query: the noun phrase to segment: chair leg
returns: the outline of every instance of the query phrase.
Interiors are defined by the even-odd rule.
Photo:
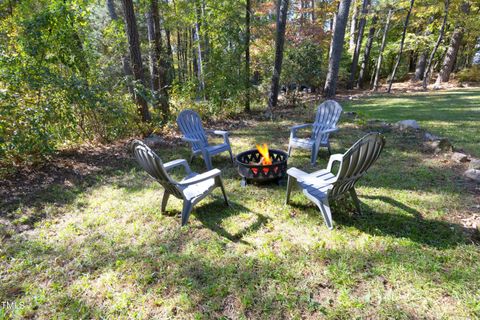
[[[203,152],[202,155],[204,159],[204,161],[206,165],[207,170],[212,170],[213,167],[212,164],[211,156],[206,152]]]
[[[289,158],[291,154],[292,147],[290,144],[288,147],[288,153],[287,151]]]
[[[207,169],[208,170],[212,170],[213,168],[212,161],[210,156],[208,156],[205,160],[206,165]]]
[[[231,148],[228,149],[232,163],[234,163],[234,159],[233,154]]]
[[[288,177],[287,184],[286,196],[285,205],[287,205],[290,199],[290,197],[293,185],[293,180],[296,179],[289,175]]]
[[[192,203],[184,200],[183,205],[183,207],[181,217],[182,223],[181,221],[182,226],[186,225],[188,221],[190,213],[192,209]]]
[[[330,155],[332,155],[330,143],[329,141],[327,144],[327,146],[329,154]]]
[[[228,206],[230,206],[225,189],[221,177],[216,177],[217,183],[220,187],[224,198],[225,204]]]
[[[321,212],[324,219],[326,226],[327,224],[328,229],[332,230],[333,228],[333,223],[332,219],[331,210],[327,199],[324,199],[324,200],[320,202],[317,204]]]
[[[358,214],[362,214],[360,203],[360,201],[354,188],[353,188],[349,190],[351,197],[356,208]]]
[[[192,164],[193,160],[194,160],[195,154],[193,153],[192,152],[189,163]]]
[[[316,166],[316,163],[318,155],[318,148],[314,147],[312,149],[311,160],[311,164],[312,166]]]
[[[170,194],[166,192],[165,191],[162,199],[161,209],[161,213],[164,213],[166,209],[167,204]]]

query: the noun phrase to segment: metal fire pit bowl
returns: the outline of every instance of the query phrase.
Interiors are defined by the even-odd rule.
[[[254,182],[262,182],[275,181],[278,185],[280,180],[281,179],[286,176],[288,154],[283,151],[273,149],[269,150],[269,154],[272,160],[272,165],[266,165],[258,164],[262,156],[255,148],[241,153],[236,156],[235,160],[238,167],[238,171],[242,179],[241,185],[245,188],[247,181]]]

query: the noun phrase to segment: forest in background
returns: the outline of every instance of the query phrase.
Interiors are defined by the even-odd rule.
[[[5,168],[42,161],[56,150],[87,141],[105,144],[120,138],[148,134],[174,122],[179,111],[190,107],[209,117],[220,117],[260,108],[272,114],[278,106],[277,98],[282,89],[286,94],[286,102],[293,102],[298,91],[302,90],[332,98],[338,89],[352,89],[379,90],[379,84],[385,84],[389,92],[393,82],[412,80],[422,83],[425,89],[438,87],[454,78],[463,81],[480,81],[480,38],[480,1],[466,0],[407,0],[386,1],[364,0],[281,0],[273,1],[251,0],[105,0],[0,0],[0,167]]]

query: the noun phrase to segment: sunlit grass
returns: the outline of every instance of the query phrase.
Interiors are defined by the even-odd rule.
[[[421,126],[435,134],[447,137],[452,141],[455,147],[462,148],[480,157],[480,90],[476,88],[460,90],[424,93],[415,93],[395,95],[376,95],[364,98],[358,101],[350,102],[345,104],[346,110],[351,111],[355,111],[370,118],[379,119],[394,122],[407,119],[414,119],[418,121]]]
[[[0,318],[130,318],[233,319],[328,318],[332,319],[373,318],[474,318],[480,316],[479,293],[480,253],[478,247],[470,241],[454,218],[458,214],[466,214],[475,203],[475,196],[467,192],[452,169],[452,163],[419,152],[415,144],[394,132],[386,134],[387,144],[383,154],[357,188],[365,214],[361,216],[352,214],[352,206],[347,200],[334,203],[335,228],[331,232],[326,228],[317,208],[296,189],[292,195],[292,205],[284,206],[285,185],[252,185],[242,188],[236,170],[225,155],[214,157],[214,166],[221,168],[231,207],[224,207],[219,190],[195,207],[187,227],[180,227],[181,200],[171,199],[164,216],[159,211],[163,190],[132,161],[127,169],[103,172],[97,182],[88,187],[78,186],[75,192],[67,188],[51,188],[35,205],[25,204],[16,208],[18,219],[33,213],[45,217],[36,222],[34,229],[4,239],[0,251],[0,303],[6,301],[0,312]],[[308,121],[308,114],[300,111],[293,119],[273,123],[258,121],[255,126],[233,131],[231,139],[235,153],[251,148],[257,142],[267,142],[273,147],[285,150],[288,142],[288,125]],[[368,130],[352,122],[343,122],[341,131],[333,137],[334,152],[343,152]],[[165,161],[189,157],[188,146],[155,150]],[[307,151],[295,150],[289,164],[312,172]],[[318,167],[325,167],[327,160],[327,152],[322,150]],[[202,160],[196,159],[192,166],[197,171],[204,171]],[[55,205],[56,198],[70,199]]]

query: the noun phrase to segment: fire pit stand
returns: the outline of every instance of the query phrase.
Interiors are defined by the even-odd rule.
[[[258,182],[276,181],[278,185],[282,178],[286,176],[288,154],[283,151],[273,149],[269,150],[269,154],[272,160],[272,164],[268,165],[264,165],[260,163],[262,157],[258,150],[254,149],[240,153],[236,156],[235,160],[238,167],[238,171],[242,179],[241,186],[244,187],[247,185],[247,181]]]

